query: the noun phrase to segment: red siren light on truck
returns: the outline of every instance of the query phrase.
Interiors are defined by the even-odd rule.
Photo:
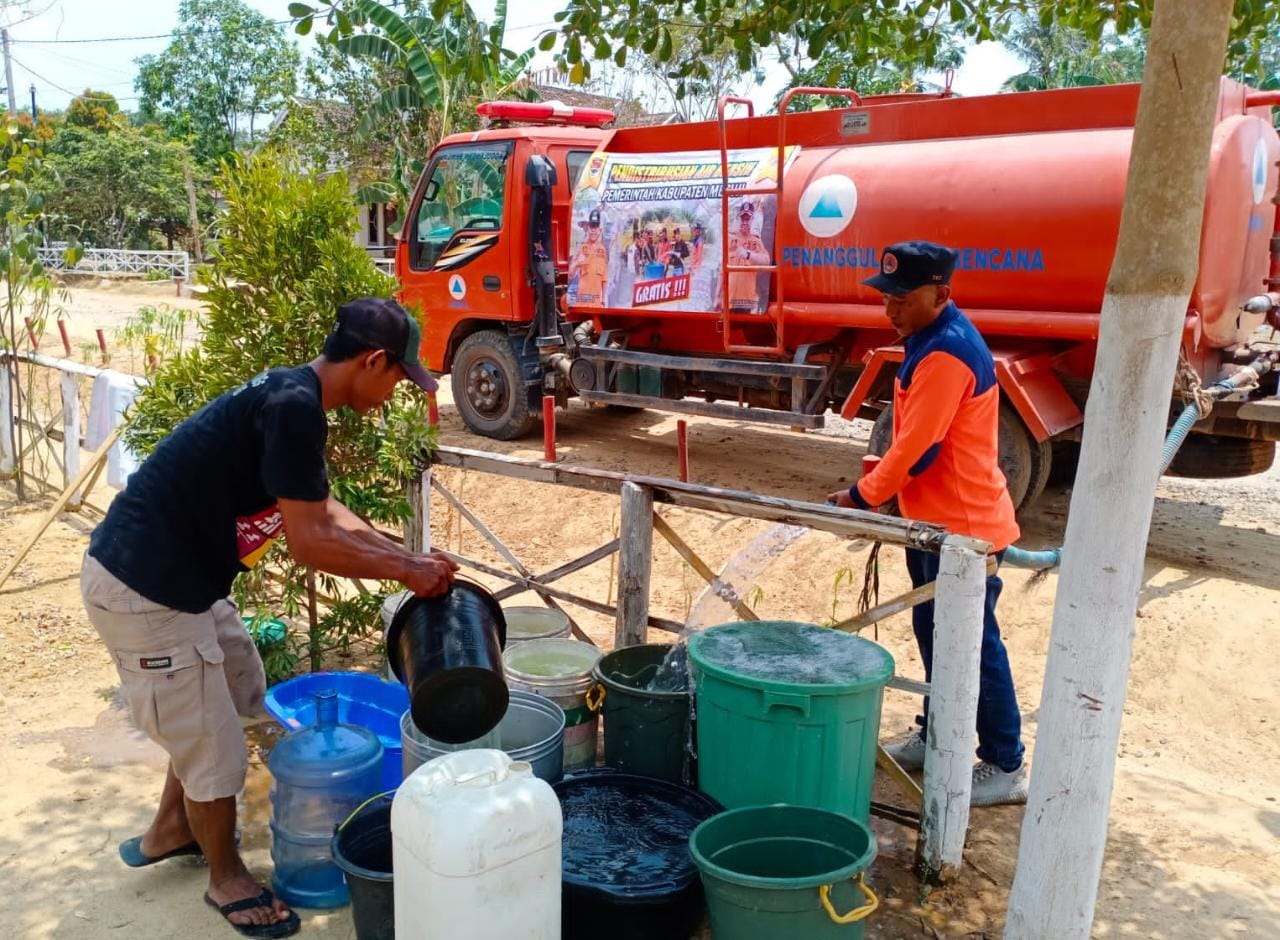
[[[614,121],[615,117],[613,112],[605,109],[585,107],[571,107],[559,101],[539,102],[493,101],[479,104],[476,109],[478,115],[495,122],[518,122],[544,124],[556,124],[589,127],[599,127]]]

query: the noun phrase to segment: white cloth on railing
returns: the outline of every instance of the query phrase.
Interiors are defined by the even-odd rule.
[[[113,370],[104,370],[95,378],[84,439],[86,449],[96,451],[115,427],[120,424],[124,413],[145,383],[143,379]],[[139,467],[140,459],[120,440],[109,452],[107,466],[107,483],[119,489],[124,488],[129,476]]]

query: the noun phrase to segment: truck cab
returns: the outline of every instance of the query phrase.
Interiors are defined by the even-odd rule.
[[[433,152],[414,195],[396,258],[396,274],[402,286],[402,299],[424,313],[422,357],[429,370],[452,373],[455,401],[468,425],[478,433],[501,439],[517,438],[532,427],[543,388],[543,357],[529,331],[537,326],[538,303],[552,304],[542,315],[555,320],[558,310],[554,283],[565,283],[569,264],[569,217],[575,180],[605,136],[594,117],[590,123],[498,128],[447,137]]]

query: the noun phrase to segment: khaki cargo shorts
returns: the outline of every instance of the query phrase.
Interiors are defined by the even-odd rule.
[[[192,614],[161,606],[136,593],[86,553],[82,564],[81,589],[86,613],[114,659],[121,682],[121,691],[135,725],[166,751],[188,798],[200,802],[235,796],[243,786],[247,769],[247,747],[239,716],[250,717],[260,712],[265,692],[265,676],[261,659],[231,600],[220,600],[204,613]]]

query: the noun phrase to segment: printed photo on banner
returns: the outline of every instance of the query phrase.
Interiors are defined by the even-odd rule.
[[[723,266],[756,267],[770,266],[777,207],[774,195],[733,196],[732,191],[769,185],[777,179],[777,151],[773,147],[729,152],[729,222],[726,240],[721,222],[722,169],[719,150],[656,155],[596,153],[589,159],[576,189],[573,206],[568,295],[569,306],[719,312],[725,304]],[[762,313],[768,301],[769,272],[729,271],[727,303],[735,313]]]

